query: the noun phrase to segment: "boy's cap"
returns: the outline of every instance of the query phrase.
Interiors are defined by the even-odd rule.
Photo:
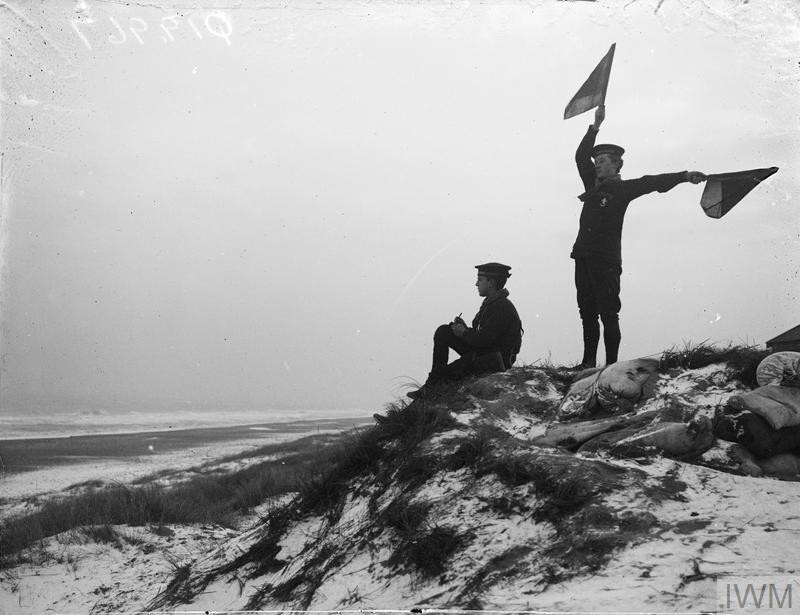
[[[595,145],[592,151],[592,157],[595,158],[601,154],[609,154],[614,155],[620,157],[624,154],[625,150],[620,146],[613,144],[599,144]]]
[[[511,267],[500,263],[492,262],[475,266],[478,271],[478,275],[503,277],[507,278],[511,276],[510,271]]]

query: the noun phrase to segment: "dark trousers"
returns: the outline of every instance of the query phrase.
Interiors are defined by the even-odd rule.
[[[449,324],[444,324],[437,328],[434,335],[434,342],[432,368],[427,382],[432,383],[459,379],[467,375],[503,371],[506,367],[500,352],[489,352],[481,351],[473,347],[454,334]],[[461,357],[449,364],[449,349],[455,350]]]
[[[620,293],[620,279],[622,270],[619,264],[600,261],[588,258],[575,258],[575,281],[578,307],[583,327],[584,355],[582,363],[587,366],[594,366],[596,362],[596,355],[600,337],[600,326],[597,318],[603,321],[603,337],[605,348],[607,365],[617,362],[621,336],[619,325],[619,312],[621,308]]]

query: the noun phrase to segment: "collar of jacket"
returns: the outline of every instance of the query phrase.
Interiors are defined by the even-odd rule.
[[[590,197],[601,192],[606,185],[622,181],[620,173],[615,175],[607,177],[601,180],[598,177],[595,181],[595,186],[578,196],[579,200],[586,201]]]
[[[497,295],[491,298],[485,298],[483,302],[481,307],[484,307],[491,303],[496,301],[502,298],[507,298],[509,295],[509,291],[506,289],[500,289]]]

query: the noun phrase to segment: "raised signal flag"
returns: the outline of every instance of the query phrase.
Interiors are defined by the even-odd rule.
[[[568,104],[564,113],[564,119],[568,119],[598,106],[605,104],[605,100],[615,48],[615,42],[606,54]]]

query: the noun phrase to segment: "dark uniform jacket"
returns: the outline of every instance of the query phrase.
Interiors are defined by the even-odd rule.
[[[477,350],[478,354],[484,354],[499,351],[507,368],[512,365],[521,347],[522,325],[520,318],[514,305],[508,298],[508,290],[502,289],[498,295],[492,299],[485,298],[472,323],[472,328],[466,330],[461,339]]]
[[[632,200],[651,192],[666,192],[680,183],[687,181],[685,172],[652,175],[648,175],[632,180],[623,180],[616,178],[598,181],[591,156],[598,131],[591,125],[579,145],[575,157],[579,173],[584,185],[586,192],[578,197],[583,203],[580,219],[579,232],[570,256],[574,258],[588,258],[621,265],[621,236],[624,216],[628,206]]]

